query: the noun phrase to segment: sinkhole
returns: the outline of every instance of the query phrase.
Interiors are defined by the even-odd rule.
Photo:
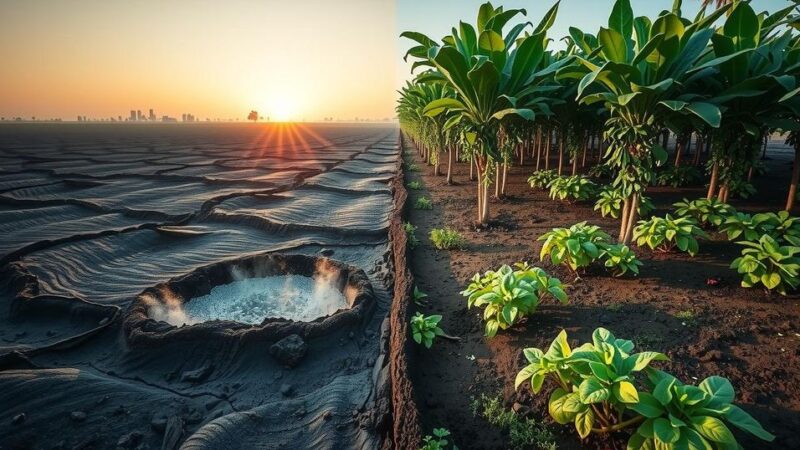
[[[228,260],[205,266],[147,289],[136,297],[125,319],[125,330],[129,341],[156,339],[168,335],[180,335],[191,338],[211,333],[224,337],[240,337],[244,334],[264,334],[266,338],[274,339],[290,334],[312,337],[346,324],[359,322],[371,313],[375,302],[373,290],[365,273],[356,267],[325,257],[301,255],[263,254]]]

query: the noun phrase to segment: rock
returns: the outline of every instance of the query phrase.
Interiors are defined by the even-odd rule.
[[[133,449],[139,445],[143,439],[143,434],[138,431],[133,431],[124,435],[119,438],[116,445],[118,450],[126,450]]]
[[[21,413],[16,415],[15,415],[12,420],[12,425],[17,425],[21,424],[25,421],[27,417],[26,413]]]
[[[286,366],[292,368],[298,365],[305,355],[307,351],[307,345],[300,336],[295,333],[284,338],[273,344],[270,348],[270,354],[278,361]]]
[[[334,249],[324,248],[319,251],[319,254],[328,257],[332,256],[334,253]]]
[[[86,420],[87,416],[85,412],[79,411],[74,411],[70,413],[70,418],[75,422],[82,422]]]
[[[177,448],[181,440],[184,430],[183,420],[177,416],[172,416],[167,420],[166,429],[162,443],[161,450],[173,450]]]
[[[205,380],[213,371],[213,365],[207,364],[195,370],[184,371],[181,375],[180,380],[182,382],[199,383]]]
[[[215,408],[222,400],[218,398],[214,398],[205,403],[205,409],[209,411]]]
[[[291,397],[294,393],[294,389],[292,385],[288,384],[282,384],[280,388],[280,393],[285,397]]]

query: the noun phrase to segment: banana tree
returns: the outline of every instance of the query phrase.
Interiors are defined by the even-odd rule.
[[[707,50],[713,31],[710,27],[725,10],[725,7],[697,21],[689,21],[680,17],[680,2],[669,12],[664,13],[652,22],[646,17],[634,17],[629,0],[617,0],[612,10],[607,28],[601,28],[597,36],[601,48],[598,56],[600,65],[586,58],[577,57],[588,73],[580,80],[577,96],[582,103],[590,104],[601,101],[611,116],[606,123],[605,139],[611,143],[605,156],[618,172],[613,184],[625,197],[621,218],[619,241],[626,243],[630,241],[637,218],[638,202],[653,178],[653,168],[667,160],[667,152],[658,142],[663,118],[673,114],[694,115],[712,127],[720,126],[721,114],[719,107],[687,93],[682,88],[689,76],[688,72],[694,67]]]
[[[435,100],[428,104],[424,113],[432,118],[445,112],[456,112],[457,122],[468,129],[467,137],[476,147],[475,160],[478,172],[478,223],[485,226],[489,219],[488,191],[491,180],[491,162],[499,160],[498,135],[502,121],[508,116],[517,116],[532,121],[538,113],[548,113],[547,98],[541,95],[549,89],[536,82],[538,72],[550,70],[541,66],[547,44],[546,31],[553,25],[559,4],[552,7],[532,32],[526,32],[531,23],[520,23],[504,34],[503,29],[510,20],[520,14],[525,15],[526,10],[495,8],[490,2],[480,6],[476,26],[461,22],[458,29],[453,29],[452,34],[442,39],[442,46],[420,33],[406,32],[400,35],[416,41],[418,45],[409,50],[409,55],[422,59],[414,66],[429,66],[435,69],[425,74],[427,82],[444,82],[457,93],[455,98]]]
[[[732,7],[724,24],[712,37],[712,50],[704,57],[705,61],[692,70],[688,83],[697,84],[696,90],[709,94],[709,102],[718,106],[722,112],[721,126],[710,133],[712,150],[708,168],[711,175],[707,197],[711,200],[715,195],[721,201],[726,202],[731,192],[744,185],[747,172],[756,159],[767,130],[786,127],[781,119],[787,111],[780,101],[797,87],[796,77],[790,73],[798,68],[787,67],[787,63],[797,52],[797,41],[789,31],[778,32],[793,7],[786,8],[771,15],[757,15],[748,2],[738,2]]]

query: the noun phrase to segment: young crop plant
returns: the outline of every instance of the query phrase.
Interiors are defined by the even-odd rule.
[[[548,183],[547,187],[550,189],[550,198],[574,203],[580,201],[585,201],[594,198],[597,192],[597,185],[588,178],[578,175],[566,177],[557,177]]]
[[[639,268],[642,264],[631,249],[627,246],[623,244],[614,244],[610,245],[605,245],[601,247],[600,259],[604,259],[604,266],[610,271],[613,276],[618,277],[623,276],[630,271],[635,275],[639,275]]]
[[[775,215],[771,213],[762,213],[753,215],[737,212],[727,217],[720,227],[720,231],[725,232],[729,241],[739,240],[756,241],[763,235],[768,234],[773,235],[778,224],[775,219]]]
[[[800,282],[798,275],[800,268],[800,259],[795,256],[800,250],[799,246],[780,246],[777,241],[768,235],[764,235],[756,242],[747,241],[739,242],[745,247],[742,251],[742,255],[734,260],[730,267],[743,276],[741,286],[748,288],[761,284],[769,291],[776,291],[782,295],[786,295],[788,289],[795,290]]]
[[[455,230],[448,228],[435,228],[430,231],[430,239],[436,249],[443,250],[462,249],[465,245],[466,241],[460,233]]]
[[[770,442],[776,437],[765,430],[755,419],[742,409],[732,403],[735,397],[734,388],[727,379],[719,376],[708,377],[697,386],[683,384],[672,375],[662,371],[652,369],[647,371],[647,384],[651,393],[640,391],[638,403],[630,407],[644,419],[628,441],[628,449],[742,449],[728,425],[732,425],[765,441]]]
[[[407,185],[409,189],[416,190],[421,190],[423,187],[422,183],[420,181],[416,180],[409,182]]]
[[[417,237],[416,238],[416,233],[417,227],[409,222],[403,222],[403,228],[407,239],[407,243],[410,249],[414,249],[419,245],[419,241]]]
[[[414,208],[420,210],[431,210],[433,207],[432,201],[428,198],[423,196],[416,199],[416,201],[414,205]]]
[[[529,177],[527,181],[529,185],[533,188],[545,189],[551,181],[558,177],[556,170],[540,170],[535,172]]]
[[[672,166],[658,174],[657,179],[657,184],[661,186],[671,186],[676,188],[688,185],[696,182],[701,179],[701,174],[698,168],[694,166]]]
[[[800,238],[800,217],[791,216],[787,211],[781,211],[777,213],[766,213],[774,226],[774,234],[782,241],[790,242],[794,245],[798,245],[797,243]]]
[[[594,210],[599,211],[603,217],[610,216],[618,219],[624,203],[624,199],[620,191],[612,186],[607,186],[599,192],[597,201],[595,203]],[[638,208],[637,210],[639,217],[648,217],[655,208],[650,198],[642,195],[639,200]]]
[[[704,198],[691,201],[685,199],[681,202],[674,203],[673,206],[676,208],[675,213],[678,217],[690,217],[695,219],[700,226],[705,226],[712,225],[718,227],[730,216],[736,212],[734,208],[727,204],[714,199],[709,200]]]
[[[611,243],[611,237],[595,225],[589,225],[585,222],[580,222],[568,228],[556,228],[544,234],[537,239],[544,242],[540,255],[540,260],[544,260],[548,256],[554,265],[566,264],[577,276],[580,270],[588,266],[599,258],[603,247]]]
[[[529,383],[534,394],[539,393],[546,378],[551,377],[559,387],[550,395],[548,411],[555,422],[564,425],[572,422],[581,438],[585,438],[592,432],[605,434],[622,430],[642,422],[646,418],[637,414],[626,414],[639,403],[642,395],[634,384],[636,374],[647,369],[651,362],[669,360],[664,354],[649,351],[633,354],[634,344],[630,340],[618,339],[609,331],[599,327],[592,333],[592,342],[573,349],[569,345],[566,331],[562,330],[545,353],[537,348],[528,348],[523,351],[528,363],[516,376],[515,389],[524,383]]]
[[[506,330],[527,316],[534,313],[541,302],[548,295],[553,297],[563,304],[568,303],[568,298],[561,283],[557,278],[551,277],[542,269],[530,266],[526,263],[517,263],[514,270],[506,264],[496,271],[488,271],[483,274],[476,274],[471,280],[467,288],[460,293],[468,299],[468,308],[476,307],[484,308],[485,332],[486,337],[494,337],[499,330]]]
[[[416,163],[407,163],[406,166],[406,170],[410,172],[420,171]]]
[[[528,363],[516,376],[515,389],[524,383],[529,383],[534,394],[539,394],[546,378],[552,378],[558,386],[549,398],[549,413],[556,422],[563,425],[573,423],[581,439],[592,433],[607,434],[636,427],[627,444],[629,450],[680,449],[712,450],[741,449],[725,422],[766,441],[772,441],[774,436],[762,428],[760,424],[742,409],[732,403],[735,395],[733,387],[727,379],[717,376],[707,377],[698,387],[680,383],[674,376],[650,366],[652,362],[669,360],[663,353],[649,351],[633,353],[634,345],[631,340],[617,339],[610,331],[599,327],[592,335],[592,342],[573,349],[569,345],[565,330],[560,333],[546,352],[536,348],[528,348],[523,351]],[[637,387],[637,376],[640,372],[646,375],[644,386]]]
[[[427,434],[423,439],[423,445],[419,450],[458,450],[458,448],[453,442],[452,446],[448,447],[449,442],[447,438],[450,436],[449,430],[442,428],[433,428],[433,436]]]
[[[697,238],[708,238],[705,232],[697,226],[696,220],[691,217],[683,217],[673,218],[668,214],[664,217],[653,217],[646,221],[639,221],[635,228],[633,237],[639,247],[647,246],[652,250],[658,250],[666,252],[672,251],[676,247],[681,251],[686,252],[691,256],[695,256],[699,249]]]
[[[415,284],[412,294],[412,299],[414,303],[418,306],[423,306],[427,304],[427,300],[423,300],[429,296],[421,290]]]
[[[445,335],[444,331],[437,325],[442,319],[442,315],[434,315],[426,316],[421,313],[416,313],[411,319],[411,329],[412,337],[417,344],[421,344],[430,349],[436,337]]]

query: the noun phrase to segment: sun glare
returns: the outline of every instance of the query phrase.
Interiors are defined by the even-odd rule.
[[[296,115],[298,111],[297,103],[288,97],[277,96],[271,99],[266,113],[270,116],[270,120],[284,122],[297,120]]]

